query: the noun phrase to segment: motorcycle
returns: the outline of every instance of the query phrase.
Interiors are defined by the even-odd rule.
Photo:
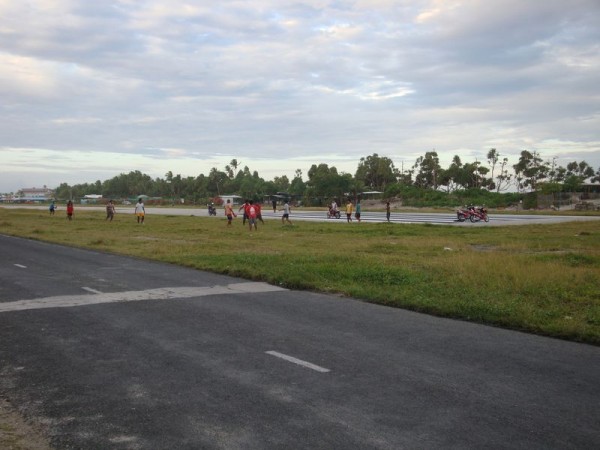
[[[474,208],[472,213],[470,217],[470,221],[474,223],[484,219],[485,222],[489,222],[489,217],[487,213],[487,209],[484,207],[480,207],[478,208]]]
[[[331,208],[330,207],[327,213],[327,217],[328,219],[333,218],[340,219],[341,215],[340,211],[338,210],[334,210]]]
[[[208,212],[209,216],[216,216],[216,208],[212,205],[208,205]]]
[[[475,207],[471,205],[470,205],[465,208],[467,209],[458,209],[456,213],[457,213],[457,219],[459,222],[463,222],[467,220],[471,219],[474,213]]]

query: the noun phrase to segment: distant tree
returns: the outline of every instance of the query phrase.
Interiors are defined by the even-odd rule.
[[[494,148],[492,148],[488,151],[487,156],[487,160],[491,167],[491,172],[490,177],[494,180],[494,176],[495,168],[499,160],[499,155],[498,151]]]
[[[226,173],[218,170],[215,166],[210,171],[208,177],[207,189],[209,196],[214,197],[222,194],[221,189],[228,178]]]
[[[567,176],[567,170],[565,167],[559,166],[557,167],[556,167],[551,175],[551,181],[552,181],[560,183],[564,182]]]
[[[491,167],[490,174],[486,187],[491,191],[501,192],[500,191],[508,188],[509,181],[513,177],[508,172],[506,166],[509,160],[505,157],[500,160],[500,154],[494,147],[488,151],[487,156],[488,163]],[[496,168],[499,164],[500,173],[496,176]]]
[[[521,191],[528,188],[532,191],[536,190],[537,183],[545,179],[550,169],[547,164],[544,164],[543,161],[537,152],[530,152],[526,150],[522,150],[519,162],[513,166],[518,184],[518,189]]]
[[[284,176],[278,177],[276,176],[273,181],[274,186],[277,192],[286,192],[288,191],[290,186],[290,182],[287,176],[283,175]]]
[[[343,177],[338,172],[336,167],[330,167],[326,164],[321,164],[317,165],[313,164],[308,172],[308,181],[306,193],[309,197],[325,199],[334,198],[341,199],[346,191],[348,193],[349,183],[348,177]]]
[[[384,191],[387,185],[397,182],[398,172],[390,158],[386,157],[380,157],[376,152],[373,155],[361,158],[359,162],[355,177],[356,180],[361,182],[366,188],[373,190]]]
[[[438,179],[440,186],[445,186],[448,193],[452,192],[464,184],[463,179],[463,165],[459,156],[455,155],[448,169],[443,170],[440,177]]]
[[[594,176],[594,170],[586,161],[582,161],[578,163],[575,161],[568,164],[566,168],[567,170],[567,176],[573,175],[579,177],[583,181],[587,180],[586,179]]]
[[[410,186],[414,183],[413,182],[414,169],[410,168],[412,169],[403,170],[399,173],[398,178],[398,184],[406,186]]]
[[[587,162],[583,161],[579,162],[573,161],[567,165],[564,177],[564,188],[566,191],[575,192],[580,190],[582,185],[585,181],[585,180],[594,176],[594,170]]]
[[[481,186],[480,176],[479,172],[480,168],[480,161],[476,161],[471,163],[466,163],[463,165],[462,172],[460,180],[462,185],[465,189],[478,188]]]
[[[508,165],[508,158],[504,157],[500,165],[500,169],[498,174],[495,179],[496,180],[495,184],[495,188],[497,193],[508,189],[513,175],[508,172],[507,163]]]
[[[441,169],[437,152],[433,151],[425,154],[417,159],[413,168],[417,172],[414,181],[415,186],[427,189],[437,189],[439,184],[438,179]]]
[[[230,163],[230,165],[233,169],[233,171],[234,175],[235,175],[240,164],[237,159],[232,159]]]
[[[361,180],[354,177],[350,174],[342,174],[342,186],[344,193],[348,193],[349,198],[354,202],[360,199],[361,193],[365,191],[366,187]]]
[[[289,191],[291,195],[299,196],[299,197],[303,196],[306,190],[306,185],[302,177],[302,172],[299,168],[295,171],[295,175],[290,185]]]
[[[594,176],[591,180],[592,183],[596,183],[596,182],[600,183],[600,166],[597,171],[596,171]]]

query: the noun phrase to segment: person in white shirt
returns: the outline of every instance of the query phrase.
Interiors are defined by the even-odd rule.
[[[292,225],[292,222],[289,220],[290,210],[291,209],[289,203],[286,201],[283,208],[282,223],[283,225],[286,222]]]
[[[135,207],[135,214],[137,217],[137,221],[138,225],[139,223],[144,224],[145,212],[144,202],[143,204],[142,198],[139,198],[138,202]]]

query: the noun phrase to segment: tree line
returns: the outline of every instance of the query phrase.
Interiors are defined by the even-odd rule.
[[[418,158],[413,165],[405,170],[399,170],[391,159],[376,153],[360,158],[355,175],[338,171],[336,167],[324,163],[311,165],[305,182],[301,169],[297,169],[291,181],[285,174],[268,181],[245,165],[242,169],[239,160],[234,159],[221,170],[214,167],[206,174],[184,177],[167,172],[163,178],[153,178],[138,171],[123,173],[108,180],[72,185],[63,182],[55,191],[56,199],[80,198],[87,194],[101,194],[106,198],[132,198],[142,194],[175,202],[182,198],[186,203],[201,204],[208,202],[221,195],[236,194],[248,199],[261,200],[265,197],[282,193],[299,200],[308,205],[323,205],[333,198],[341,199],[347,196],[354,197],[365,191],[379,191],[386,198],[401,197],[405,199],[437,199],[438,204],[445,197],[450,204],[467,196],[476,197],[483,196],[491,207],[494,199],[504,198],[502,203],[514,201],[520,194],[542,190],[548,192],[576,192],[588,178],[593,183],[600,183],[600,167],[596,170],[584,161],[573,161],[565,167],[555,165],[555,159],[546,162],[536,151],[523,150],[517,163],[510,165],[507,157],[503,157],[496,149],[490,149],[487,154],[487,164],[477,161],[463,163],[457,154],[447,168],[441,166],[437,152],[431,151]],[[511,187],[516,188],[511,192],[507,192]]]

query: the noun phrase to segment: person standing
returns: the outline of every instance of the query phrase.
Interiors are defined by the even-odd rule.
[[[292,225],[292,223],[289,218],[289,217],[291,210],[288,200],[287,202],[286,200],[283,207],[282,224],[285,224],[286,222],[290,225]]]
[[[386,217],[388,222],[390,222],[391,211],[390,206],[390,201],[386,202]]]
[[[247,207],[245,211],[245,216],[246,214],[249,224],[249,230],[252,231],[252,229],[257,230],[257,209],[253,203],[253,200],[249,200],[248,204],[247,202]]]
[[[144,224],[145,214],[145,207],[142,198],[139,198],[138,202],[135,207],[135,214],[137,218],[137,223],[140,224]]]
[[[248,219],[247,212],[249,201],[247,200],[246,199],[240,208],[239,208],[238,212],[244,211],[243,212],[243,225],[244,227],[247,219]]]
[[[55,214],[56,206],[54,201],[53,200],[49,207],[49,214],[53,216]]]
[[[256,215],[257,221],[261,221],[261,222],[264,226],[264,221],[262,217],[262,207],[259,201],[254,204],[254,206],[256,209]]]
[[[232,225],[232,220],[236,215],[233,210],[232,206],[229,199],[228,199],[226,203],[224,208],[225,212],[225,216],[226,216],[228,221],[227,225],[230,226]]]
[[[349,199],[346,206],[346,211],[347,221],[348,223],[352,222],[352,218],[353,206],[352,201]]]
[[[355,211],[355,217],[360,224],[361,220],[361,205],[360,200],[361,199],[357,200]]]
[[[106,210],[107,216],[105,220],[107,220],[112,221],[114,217],[115,211],[115,207],[113,201],[114,200],[109,200],[109,201],[106,206]]]
[[[273,199],[272,202],[273,213],[275,214],[277,211],[277,200],[275,199]]]
[[[67,218],[68,220],[72,220],[74,211],[74,206],[72,201],[70,199],[67,204],[66,210]]]

